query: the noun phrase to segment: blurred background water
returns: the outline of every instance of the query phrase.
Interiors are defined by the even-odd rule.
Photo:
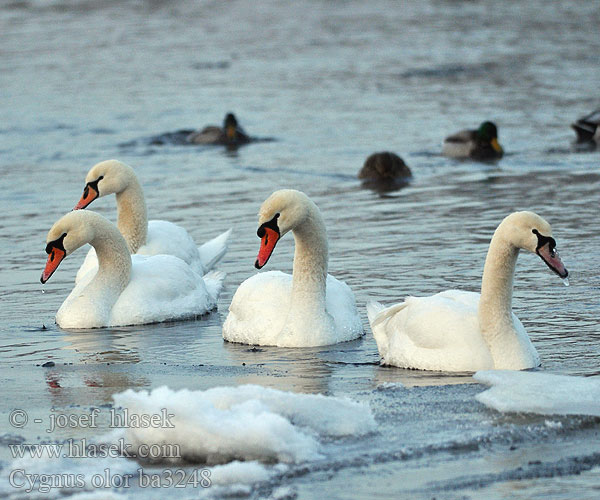
[[[420,2],[370,1],[246,2],[133,0],[120,2],[17,0],[0,5],[0,209],[0,370],[4,399],[0,414],[0,433],[14,433],[5,416],[15,406],[42,417],[51,410],[82,409],[110,403],[112,394],[128,388],[199,388],[252,382],[285,390],[342,395],[369,402],[381,429],[374,438],[328,444],[326,461],[299,467],[277,481],[254,488],[249,495],[262,499],[283,483],[300,497],[513,498],[596,498],[600,487],[597,421],[578,417],[545,418],[496,414],[473,399],[483,389],[470,378],[381,367],[363,306],[370,297],[389,304],[411,294],[424,295],[450,288],[478,290],[488,242],[497,224],[512,210],[534,210],[549,221],[572,279],[568,289],[535,256],[522,254],[517,267],[513,305],[541,356],[543,370],[572,375],[600,374],[598,311],[600,293],[598,232],[599,153],[573,151],[571,121],[599,106],[600,11],[596,2],[510,2],[431,0]],[[96,162],[115,157],[135,167],[145,192],[150,219],[163,218],[184,226],[199,243],[232,227],[232,243],[221,267],[228,274],[218,311],[197,321],[93,331],[60,331],[53,322],[54,314],[70,290],[84,250],[67,259],[44,289],[39,282],[47,230],[80,199],[87,170]],[[323,211],[330,243],[330,272],[354,288],[367,335],[360,341],[317,349],[250,348],[222,342],[221,325],[236,287],[251,274],[258,246],[255,217],[262,200],[282,186],[304,190]],[[277,139],[230,151],[217,147],[149,144],[152,135],[218,123],[231,110],[250,135]],[[485,119],[496,121],[506,157],[491,165],[440,157],[442,138],[460,128],[476,128]],[[403,157],[415,175],[409,187],[383,195],[363,188],[355,176],[370,152],[392,150]],[[293,238],[283,238],[266,269],[292,270]],[[93,209],[116,220],[115,199],[110,196],[94,202]],[[51,436],[57,440],[88,435],[90,429],[70,429]],[[16,433],[35,443],[41,430],[31,426]],[[49,359],[57,364],[52,368],[38,367]],[[0,456],[8,464],[9,452],[3,447]],[[156,498],[182,492],[161,491]]]

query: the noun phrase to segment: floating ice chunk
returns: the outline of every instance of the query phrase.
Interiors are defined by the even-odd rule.
[[[150,392],[129,390],[112,396],[116,405],[127,409],[130,414],[160,414],[163,407],[173,416],[170,421],[174,427],[123,428],[121,435],[136,454],[140,446],[166,443],[177,446],[181,455],[180,459],[165,457],[155,459],[176,463],[180,460],[213,464],[229,462],[235,460],[294,463],[320,458],[320,437],[360,436],[374,431],[377,426],[368,405],[351,401],[347,399],[317,395],[298,394],[252,385],[234,387],[218,387],[204,391],[174,390],[162,386]]]
[[[474,376],[477,381],[491,386],[491,388],[477,395],[476,399],[487,406],[502,412],[517,412],[534,413],[548,415],[585,415],[600,416],[600,377],[575,377],[558,375],[540,372],[533,372],[502,370],[478,371]]]
[[[295,500],[298,495],[296,489],[292,487],[288,486],[280,486],[273,491],[269,499],[270,500]]]
[[[376,387],[376,390],[379,391],[396,390],[405,389],[405,385],[399,382],[383,382]]]
[[[210,470],[211,485],[251,484],[269,481],[273,476],[284,473],[289,468],[283,464],[279,464],[275,466],[268,467],[257,461],[247,462],[234,461],[227,464],[214,466]]]

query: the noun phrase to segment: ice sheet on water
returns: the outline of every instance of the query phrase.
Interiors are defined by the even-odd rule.
[[[548,415],[585,415],[600,416],[600,377],[576,377],[537,372],[500,370],[478,371],[473,377],[478,381],[492,387],[476,396],[477,400],[489,407],[502,412],[515,412],[534,413]]]

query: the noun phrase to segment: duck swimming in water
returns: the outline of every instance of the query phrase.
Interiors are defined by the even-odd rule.
[[[594,146],[600,145],[600,108],[587,115],[579,119],[574,123],[571,126],[577,134],[577,143],[588,143]]]
[[[371,154],[366,160],[358,175],[359,179],[375,181],[394,181],[398,179],[405,179],[412,176],[410,169],[403,160],[399,156],[392,152],[380,152]]]
[[[219,145],[236,146],[250,142],[250,138],[238,123],[237,119],[233,113],[229,113],[224,117],[223,127],[215,126],[208,126],[199,131],[193,132],[187,136],[187,142],[194,144]]]
[[[477,130],[462,130],[444,139],[442,154],[449,157],[456,158],[469,158],[481,160],[497,159],[503,157],[503,150],[498,141],[498,133],[496,125],[492,122],[484,121]]]

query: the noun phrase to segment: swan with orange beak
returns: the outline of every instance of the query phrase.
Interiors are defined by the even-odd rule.
[[[182,227],[165,220],[148,220],[147,208],[142,187],[133,168],[117,160],[107,160],[96,164],[87,172],[83,194],[73,210],[86,209],[95,199],[114,194],[116,195],[118,216],[117,227],[124,237],[131,254],[152,255],[174,255],[190,265],[194,271],[201,275],[215,267],[227,250],[231,230],[227,231],[198,247],[188,232]],[[97,265],[94,249],[91,249],[77,275],[76,282]]]
[[[352,340],[363,335],[362,324],[357,310],[353,293],[347,285],[328,274],[328,244],[324,220],[316,204],[305,194],[299,191],[287,189],[274,192],[262,205],[259,212],[259,224],[257,235],[261,240],[255,267],[260,269],[268,263],[278,241],[291,231],[295,240],[295,252],[292,276],[276,270],[257,274],[242,283],[233,297],[228,316],[223,327],[223,338],[228,341],[255,345],[274,345],[284,347],[303,347],[327,345]]]

